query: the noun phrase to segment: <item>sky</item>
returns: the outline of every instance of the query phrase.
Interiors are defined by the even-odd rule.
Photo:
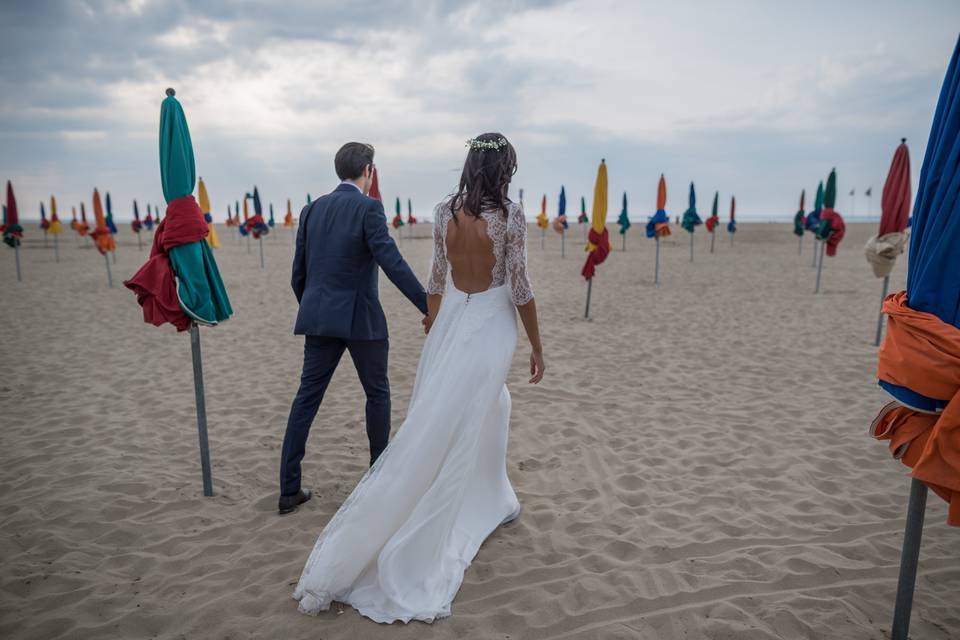
[[[456,187],[469,138],[486,131],[501,131],[516,146],[520,164],[510,195],[523,188],[528,218],[536,215],[543,193],[552,218],[561,184],[566,186],[569,213],[575,214],[581,194],[590,206],[598,162],[605,157],[610,174],[610,221],[619,214],[621,193],[628,192],[630,218],[641,222],[654,211],[658,178],[665,173],[668,186],[667,212],[679,216],[687,206],[688,183],[695,181],[701,215],[719,190],[723,217],[731,195],[736,195],[738,218],[791,218],[805,187],[809,204],[818,181],[837,167],[840,211],[848,216],[868,213],[863,191],[872,185],[871,213],[877,216],[884,177],[900,137],[907,137],[915,186],[940,86],[960,28],[960,3],[955,0],[810,2],[725,1],[665,2],[595,0],[547,1],[256,1],[61,1],[0,3],[0,179],[12,180],[23,219],[39,218],[39,202],[56,194],[61,218],[83,199],[89,206],[94,186],[111,193],[117,220],[129,220],[133,202],[162,204],[158,154],[159,107],[168,86],[175,88],[189,122],[199,174],[208,186],[215,220],[224,221],[227,206],[255,186],[281,219],[290,197],[296,214],[310,192],[315,198],[337,186],[332,157],[343,142],[372,142],[388,214],[395,197],[412,198],[415,215],[430,218],[433,206]]]

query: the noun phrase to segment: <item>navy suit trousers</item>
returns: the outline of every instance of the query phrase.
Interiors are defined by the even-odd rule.
[[[370,465],[374,462],[387,445],[391,428],[390,421],[391,404],[387,369],[389,345],[388,340],[349,340],[331,337],[307,336],[305,340],[304,361],[300,385],[290,411],[283,443],[280,475],[281,495],[295,495],[301,490],[301,465],[310,429],[331,378],[345,350],[349,351],[366,396],[366,427],[370,450]]]

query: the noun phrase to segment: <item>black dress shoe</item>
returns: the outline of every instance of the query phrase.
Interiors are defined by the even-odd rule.
[[[278,507],[278,511],[280,515],[288,514],[297,511],[299,505],[308,501],[313,496],[309,489],[305,490],[301,489],[297,494],[289,496],[280,496]]]

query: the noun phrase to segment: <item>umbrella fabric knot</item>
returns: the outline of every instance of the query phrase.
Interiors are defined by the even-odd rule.
[[[610,251],[610,245],[608,232],[605,227],[601,233],[597,233],[595,229],[591,228],[588,235],[588,244],[585,250],[589,251],[586,261],[582,270],[582,274],[585,279],[590,280],[595,275],[596,266],[604,262]]]
[[[886,297],[882,310],[889,316],[887,334],[879,351],[878,379],[933,398],[948,401],[940,414],[917,411],[894,401],[887,405],[872,423],[870,433],[875,439],[888,440],[891,455],[912,469],[912,477],[922,481],[949,504],[948,524],[960,527],[960,329],[942,321],[935,315],[911,309],[907,304],[907,294],[903,291]]]
[[[554,219],[552,224],[555,231],[559,233],[563,233],[568,226],[567,218],[565,214],[561,214]]]
[[[870,238],[864,249],[866,258],[876,277],[881,278],[888,276],[892,270],[898,256],[904,252],[907,237],[905,233],[895,232]]]
[[[820,217],[820,222],[816,234],[817,238],[826,242],[826,247],[825,251],[828,256],[835,256],[837,252],[837,248],[845,234],[845,224],[841,215],[832,208],[824,208]]]
[[[139,304],[143,307],[144,321],[158,326],[168,322],[181,331],[188,330],[192,320],[182,309],[177,290],[177,278],[170,261],[169,253],[171,249],[204,240],[208,232],[207,225],[199,206],[191,194],[168,202],[166,216],[156,228],[149,258],[143,266],[124,284],[136,294]]]
[[[794,219],[794,234],[800,237],[804,236],[806,218],[802,210],[796,213]]]
[[[664,209],[658,209],[654,215],[650,217],[645,229],[646,237],[651,238],[658,236],[663,237],[671,235],[669,224],[669,218]]]
[[[715,229],[719,224],[720,220],[718,215],[713,215],[708,217],[705,223],[706,230],[711,233],[713,233]]]
[[[700,217],[694,209],[690,208],[684,212],[681,223],[681,227],[690,233],[694,233],[695,227],[702,224]]]
[[[268,234],[270,229],[260,214],[256,214],[247,219],[240,228],[243,235],[252,234],[253,238],[257,239]]]

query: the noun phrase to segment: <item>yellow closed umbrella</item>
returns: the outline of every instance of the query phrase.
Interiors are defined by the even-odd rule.
[[[595,184],[591,225],[588,237],[588,241],[585,249],[588,253],[582,272],[583,277],[588,281],[588,285],[585,318],[589,318],[590,297],[592,289],[592,281],[596,271],[596,266],[604,262],[610,251],[610,246],[608,232],[606,226],[608,203],[608,184],[607,167],[603,158],[599,166]]]
[[[59,262],[58,236],[63,233],[63,227],[58,217],[55,197],[51,194],[50,199],[50,207],[51,215],[50,224],[47,232],[54,236],[55,259],[58,264]]]
[[[215,249],[221,248],[212,218],[211,209],[209,198],[205,184],[201,176],[198,183],[198,195],[199,205],[202,212],[207,223],[208,233],[206,240],[210,248]]]

